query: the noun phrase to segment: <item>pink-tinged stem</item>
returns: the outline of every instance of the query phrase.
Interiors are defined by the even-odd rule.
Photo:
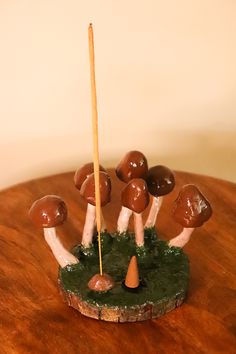
[[[57,261],[61,267],[64,267],[68,265],[75,264],[79,263],[79,260],[73,255],[68,251],[67,251],[61,243],[56,234],[56,232],[55,228],[44,228],[44,235],[45,239],[52,251]]]
[[[104,232],[107,228],[106,223],[104,217],[102,213],[102,209],[100,212],[101,216],[101,232]]]
[[[155,226],[156,220],[158,214],[163,201],[163,197],[153,197],[152,202],[152,204],[149,213],[148,217],[145,224],[145,228],[149,228]]]
[[[134,216],[134,223],[135,237],[136,245],[139,246],[139,247],[144,245],[144,228],[143,223],[142,216],[141,212],[140,214],[134,212],[133,214]]]
[[[126,232],[128,228],[129,222],[129,220],[132,214],[132,211],[124,206],[123,205],[119,215],[117,223],[117,231],[120,233]]]
[[[169,245],[170,247],[174,246],[175,247],[179,247],[181,248],[185,246],[190,239],[192,233],[194,229],[195,228],[184,228],[182,232],[177,236],[169,241]]]
[[[93,237],[94,231],[96,224],[96,207],[93,205],[88,203],[87,208],[86,217],[85,221],[84,226],[82,237],[82,241],[81,242],[84,247],[88,247],[91,246]]]

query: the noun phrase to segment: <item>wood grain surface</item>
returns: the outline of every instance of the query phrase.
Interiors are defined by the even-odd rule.
[[[34,200],[46,194],[58,194],[65,200],[69,210],[69,219],[62,227],[58,228],[58,232],[65,246],[69,248],[80,241],[85,215],[86,205],[73,185],[73,172],[35,180],[0,192],[0,353],[54,353],[72,354],[83,353],[165,353],[169,354],[178,353],[188,354],[195,353],[236,353],[236,184],[203,176],[176,172],[177,185],[174,191],[165,198],[156,226],[166,240],[176,235],[181,229],[170,217],[170,207],[178,192],[180,186],[186,183],[195,183],[211,202],[213,209],[213,217],[201,228],[195,231],[185,250],[190,259],[191,276],[187,301],[179,308],[158,319],[142,322],[118,324],[94,320],[86,317],[64,304],[58,290],[57,281],[58,266],[51,252],[43,238],[42,230],[35,229],[28,219],[27,214],[29,208]],[[123,184],[116,179],[112,170],[111,172],[113,183],[112,202],[103,210],[109,230],[114,230],[120,206],[120,191]]]

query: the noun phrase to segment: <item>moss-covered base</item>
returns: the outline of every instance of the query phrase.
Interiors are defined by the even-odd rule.
[[[85,249],[80,245],[74,247],[73,252],[80,260],[79,264],[63,268],[59,270],[59,284],[65,299],[69,305],[75,308],[85,315],[93,318],[116,322],[137,321],[158,317],[173,309],[181,304],[185,298],[188,284],[188,278],[189,272],[188,259],[182,250],[174,247],[170,248],[166,242],[159,239],[156,234],[155,229],[145,229],[145,247],[136,247],[133,234],[111,235],[107,233],[102,233],[103,269],[104,273],[111,275],[114,279],[116,284],[114,288],[105,293],[98,293],[90,290],[87,286],[89,280],[94,274],[99,273],[98,260],[98,249],[96,239],[91,247]],[[121,285],[125,277],[131,255],[137,255],[140,275],[145,285],[141,287],[137,293],[132,293],[127,290]]]

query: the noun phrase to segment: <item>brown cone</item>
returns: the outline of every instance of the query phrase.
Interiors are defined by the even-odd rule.
[[[139,273],[138,268],[137,257],[136,256],[132,256],[132,257],[129,264],[125,280],[125,286],[129,288],[137,288],[139,285],[140,284],[139,279]]]

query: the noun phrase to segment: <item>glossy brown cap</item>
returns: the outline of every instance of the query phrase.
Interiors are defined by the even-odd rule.
[[[122,191],[121,196],[122,205],[133,211],[137,213],[141,213],[145,210],[149,203],[149,195],[147,185],[145,181],[143,179],[139,178],[140,179],[134,179],[129,182]]]
[[[125,286],[129,288],[134,288],[132,289],[139,287],[140,282],[139,279],[139,273],[138,268],[137,257],[136,256],[132,256],[129,264],[125,280]]]
[[[118,165],[116,169],[116,174],[119,179],[126,183],[130,181],[135,178],[141,178],[145,179],[147,177],[148,169],[148,165],[146,157],[140,152],[138,151],[129,151],[123,158]]]
[[[67,208],[63,200],[59,197],[55,195],[47,195],[42,198],[35,201],[32,205],[29,211],[29,217],[34,224],[39,227],[45,228],[49,228],[57,226],[61,224],[66,220],[67,216]]]
[[[84,165],[75,172],[74,179],[74,183],[77,189],[80,190],[83,183],[89,175],[93,173],[94,171],[94,166],[93,162],[92,162]],[[99,168],[100,171],[106,172],[105,168],[104,167],[100,165]]]
[[[115,284],[114,283],[114,279],[113,281],[112,277],[107,274],[104,273],[103,275],[97,274],[96,274],[89,280],[88,285],[89,289],[94,291],[101,292],[105,292],[113,288]]]
[[[156,197],[165,195],[171,192],[173,189],[175,185],[175,178],[173,173],[170,169],[166,167],[161,165],[158,165],[153,167],[148,170],[148,174],[146,180],[149,192],[151,194]]]
[[[211,217],[212,213],[212,209],[210,204],[207,200],[198,189],[195,185],[188,184],[182,187],[176,200],[174,204],[173,212],[173,216],[174,220],[186,228],[194,228],[199,227]]]
[[[89,204],[96,205],[95,190],[95,185],[94,172],[87,177],[87,178],[82,185],[80,191],[81,196],[86,200]],[[111,181],[109,175],[105,172],[100,172],[99,177],[100,175],[100,190],[101,206],[105,206],[106,204],[110,202],[111,192]]]

